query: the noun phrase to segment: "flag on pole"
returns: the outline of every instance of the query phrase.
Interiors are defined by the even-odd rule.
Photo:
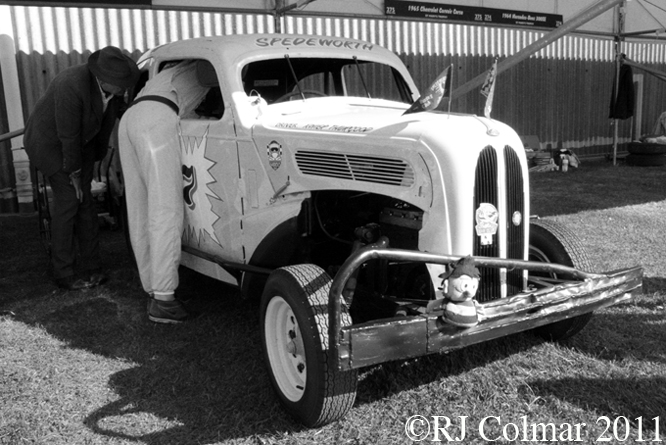
[[[451,69],[452,65],[449,65],[417,100],[407,109],[403,115],[416,112],[429,111],[436,109],[444,97],[450,97],[451,85]]]
[[[497,74],[497,67],[498,57],[495,57],[493,64],[481,88],[481,94],[486,97],[486,103],[484,109],[484,116],[489,119],[492,108],[492,104],[494,94],[495,82]]]

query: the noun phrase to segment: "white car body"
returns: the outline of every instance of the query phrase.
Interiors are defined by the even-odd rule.
[[[472,253],[473,211],[459,211],[469,205],[474,187],[473,173],[480,150],[486,147],[513,147],[519,156],[523,178],[528,176],[521,140],[511,128],[497,121],[475,116],[435,113],[403,114],[410,104],[360,97],[333,97],[298,100],[269,105],[255,96],[248,96],[241,81],[243,66],[254,61],[282,57],[287,53],[293,58],[326,56],[331,58],[350,59],[357,57],[391,66],[401,74],[408,86],[413,100],[418,99],[418,91],[404,65],[396,55],[380,46],[360,41],[334,37],[245,35],[194,39],[161,46],[150,52],[151,69],[156,70],[162,61],[195,58],[207,59],[216,67],[226,112],[220,121],[185,119],[181,121],[184,164],[192,163],[199,172],[207,172],[197,191],[195,209],[187,207],[185,244],[231,262],[248,263],[262,240],[283,221],[295,217],[312,190],[349,189],[392,196],[423,210],[423,226],[419,234],[418,249],[424,252],[467,255]],[[318,174],[303,174],[295,155],[304,150],[311,155],[333,153],[354,155],[360,154],[406,164],[409,176],[404,179],[355,181],[352,171],[349,177],[328,177],[324,165]],[[183,264],[236,285],[239,280],[202,258],[184,252]],[[277,144],[272,156],[267,153],[272,144]],[[442,267],[432,267],[435,279]],[[527,202],[522,214],[530,214]],[[529,185],[524,181],[525,195]]]
[[[180,119],[185,206],[182,265],[240,287],[244,296],[261,296],[262,333],[272,381],[286,409],[307,426],[321,425],[343,416],[353,405],[358,367],[444,351],[522,331],[533,330],[550,339],[567,338],[583,328],[594,310],[630,299],[641,287],[642,269],[634,268],[608,274],[593,274],[574,236],[551,224],[530,221],[527,161],[521,140],[512,128],[493,119],[441,111],[405,112],[420,96],[405,66],[395,54],[375,44],[346,38],[297,35],[243,35],[201,38],[165,44],[148,52],[139,64],[152,76],[168,62],[195,58],[213,69],[199,79],[212,90],[194,115]],[[479,324],[464,329],[444,322],[440,275],[450,263],[471,255],[482,273],[474,301]]]

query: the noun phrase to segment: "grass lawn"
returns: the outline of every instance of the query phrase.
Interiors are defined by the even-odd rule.
[[[318,429],[303,429],[284,413],[272,391],[261,353],[256,305],[238,299],[234,289],[183,271],[181,297],[201,316],[182,326],[156,326],[146,319],[146,301],[126,251],[122,234],[107,230],[101,232],[105,266],[111,280],[97,289],[75,292],[58,291],[47,276],[47,258],[39,239],[36,216],[0,216],[0,444],[150,444],[380,444],[411,443],[405,433],[405,423],[411,416],[447,416],[453,424],[447,430],[452,439],[465,432],[463,443],[488,443],[478,430],[483,421],[487,439],[511,437],[518,430],[518,443],[531,443],[530,426],[540,423],[551,424],[557,442],[592,443],[602,437],[617,443],[627,435],[626,443],[666,441],[666,177],[666,167],[642,168],[585,161],[579,169],[564,173],[532,173],[532,214],[560,221],[576,231],[588,249],[595,271],[607,271],[639,264],[645,268],[644,294],[632,302],[600,311],[580,334],[562,344],[546,343],[528,334],[519,334],[449,353],[362,369],[355,406],[344,419]],[[528,428],[527,441],[522,432],[524,422]],[[423,442],[433,442],[433,432]]]

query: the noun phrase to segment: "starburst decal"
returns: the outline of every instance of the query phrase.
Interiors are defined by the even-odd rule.
[[[219,216],[213,211],[211,199],[222,199],[209,188],[209,184],[216,182],[208,170],[216,164],[205,156],[208,139],[208,128],[202,138],[181,135],[181,152],[183,180],[183,195],[185,203],[186,225],[184,237],[194,239],[200,245],[205,231],[218,245],[222,245],[214,232],[214,224],[219,220]]]

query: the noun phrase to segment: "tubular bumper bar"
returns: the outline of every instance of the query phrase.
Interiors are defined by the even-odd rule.
[[[338,369],[348,370],[394,360],[447,351],[523,331],[587,313],[631,299],[633,293],[638,292],[642,285],[643,270],[639,266],[605,274],[591,273],[556,264],[483,257],[473,257],[477,266],[514,269],[524,269],[537,272],[550,272],[574,277],[574,280],[478,305],[479,324],[473,328],[461,329],[442,322],[437,313],[385,319],[345,327],[341,326],[340,315],[343,302],[342,292],[347,281],[357,269],[370,260],[408,261],[436,264],[448,264],[459,260],[461,256],[432,254],[415,251],[388,248],[382,241],[358,250],[349,257],[333,279],[328,301],[329,319],[329,351]]]

